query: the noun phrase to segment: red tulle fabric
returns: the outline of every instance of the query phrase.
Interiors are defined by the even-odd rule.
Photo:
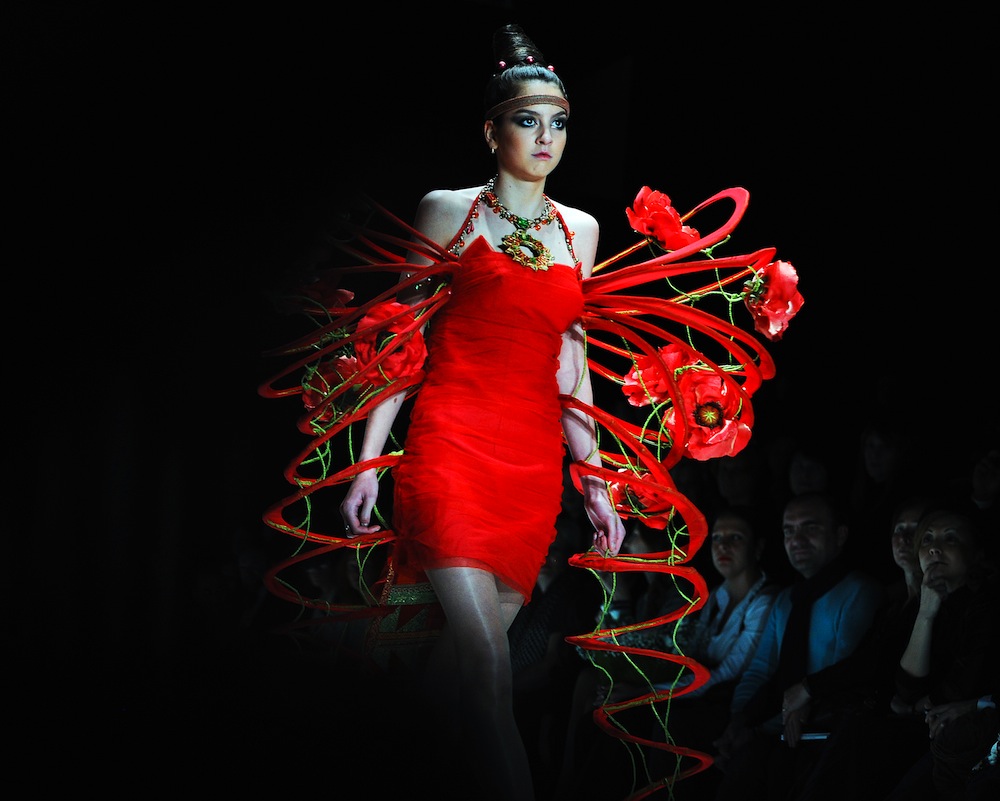
[[[528,599],[555,533],[555,522],[561,506],[563,447],[556,373],[563,332],[582,315],[583,301],[579,276],[573,267],[556,264],[544,272],[524,268],[477,236],[466,248],[453,273],[450,300],[434,317],[428,343],[427,377],[414,401],[403,454],[394,471],[395,486],[393,527],[397,536],[395,555],[400,572],[459,564],[485,567]]]

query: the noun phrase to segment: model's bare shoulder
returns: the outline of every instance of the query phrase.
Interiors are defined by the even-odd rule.
[[[421,200],[417,210],[415,227],[438,243],[443,245],[448,243],[463,224],[471,206],[481,189],[480,186],[462,189],[437,189],[429,191]]]
[[[436,213],[446,213],[452,210],[461,210],[463,214],[467,212],[470,205],[480,192],[482,187],[471,187],[462,189],[435,189],[430,191],[421,199],[419,207],[431,209]]]
[[[562,215],[566,225],[573,234],[574,252],[581,263],[584,276],[589,276],[595,260],[597,251],[600,231],[597,219],[588,212],[553,201]]]
[[[583,234],[596,235],[599,230],[599,225],[597,219],[589,213],[580,209],[556,203],[557,208],[558,208],[567,224],[573,230],[579,235]]]

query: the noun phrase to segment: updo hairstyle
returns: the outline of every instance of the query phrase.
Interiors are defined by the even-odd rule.
[[[564,98],[569,99],[563,82],[547,63],[543,54],[518,25],[508,24],[497,30],[493,37],[494,67],[497,71],[493,74],[486,87],[484,99],[484,111],[488,111],[500,103],[519,95],[522,84],[531,81],[543,81],[556,87]]]

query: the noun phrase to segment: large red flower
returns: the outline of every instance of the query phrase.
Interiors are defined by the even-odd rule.
[[[740,421],[741,400],[737,393],[729,389],[718,374],[710,370],[688,370],[681,375],[678,385],[681,394],[680,405],[669,410],[666,415],[667,426],[673,430],[679,429],[678,413],[684,414],[688,429],[687,438],[684,444],[685,454],[699,461],[705,461],[717,457],[734,455],[742,450],[749,441],[752,433],[750,427]]]
[[[374,306],[361,320],[357,328],[364,333],[355,343],[355,354],[360,365],[368,365],[387,347],[393,347],[393,352],[377,366],[363,374],[362,379],[378,386],[385,385],[400,378],[415,376],[417,381],[422,380],[424,364],[427,354],[424,338],[420,330],[416,328],[400,345],[396,337],[415,321],[413,313],[408,305],[394,301],[387,301]],[[385,320],[403,311],[408,312],[388,325],[383,325]]]
[[[672,343],[658,349],[658,355],[670,372],[670,378],[663,373],[660,362],[645,354],[635,355],[633,369],[624,376],[623,391],[631,405],[638,407],[661,403],[669,400],[668,389],[671,377],[675,376],[678,369],[692,363],[685,352],[678,346]]]
[[[753,317],[756,331],[773,341],[780,340],[790,321],[797,313],[805,301],[797,289],[798,276],[794,268],[790,263],[779,260],[768,265],[757,278],[749,280],[745,287],[744,302]]]
[[[643,186],[636,197],[632,208],[625,209],[630,226],[638,233],[652,238],[662,247],[667,250],[675,250],[685,246],[699,239],[700,235],[697,230],[683,223],[679,214],[672,206],[670,199],[665,193],[652,190],[647,186]]]

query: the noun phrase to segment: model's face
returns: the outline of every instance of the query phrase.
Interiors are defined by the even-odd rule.
[[[558,164],[562,157],[566,142],[566,128],[568,116],[561,107],[542,102],[507,112],[487,126],[487,137],[491,147],[495,147],[497,160],[508,170],[516,174],[520,173],[530,177],[547,176]],[[563,97],[553,85],[542,81],[532,81],[522,85],[518,96],[535,95],[551,95]]]
[[[806,498],[791,500],[786,507],[783,518],[784,546],[792,567],[806,578],[813,576],[836,558],[846,537],[846,530],[836,526],[828,510],[821,504]]]
[[[749,527],[745,521],[737,517],[729,516],[721,516],[714,524],[710,537],[712,561],[715,568],[725,579],[740,575],[753,567],[757,560],[754,542]]]
[[[939,512],[925,519],[917,532],[918,544],[918,556],[921,568],[930,580],[944,580],[951,591],[967,583],[970,571],[978,555],[974,536],[961,516],[948,512]]]

